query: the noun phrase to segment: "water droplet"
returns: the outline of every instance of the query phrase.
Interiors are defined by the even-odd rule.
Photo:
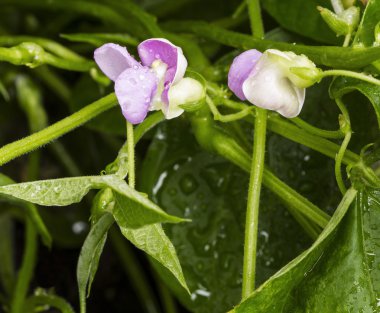
[[[198,185],[194,177],[189,174],[185,174],[180,181],[180,187],[183,193],[184,192],[185,194],[189,194],[193,192],[197,189]]]
[[[72,226],[72,230],[74,234],[80,234],[84,232],[87,228],[87,224],[86,223],[82,221],[77,221],[79,222],[75,222]]]
[[[54,192],[58,193],[60,190],[60,188],[59,187],[55,187],[53,188]]]
[[[160,59],[160,54],[155,54],[155,58],[158,59]]]
[[[139,77],[140,80],[144,80],[145,78],[146,77],[142,74],[140,74]]]

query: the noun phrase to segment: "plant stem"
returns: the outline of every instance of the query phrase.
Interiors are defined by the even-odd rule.
[[[255,288],[256,268],[256,261],[258,234],[259,212],[260,198],[263,176],[265,157],[266,131],[267,123],[267,112],[265,109],[257,108],[254,126],[253,153],[250,171],[250,178],[247,203],[246,215],[245,232],[243,270],[242,297],[243,301],[252,293]],[[254,38],[261,39],[264,35],[264,31],[259,0],[247,0],[252,33]]]
[[[22,264],[18,274],[17,282],[13,292],[13,297],[11,301],[11,313],[23,313],[24,302],[29,286],[32,277],[33,271],[35,265],[37,248],[37,233],[31,219],[26,218],[25,245],[25,251],[23,257]]]
[[[253,154],[250,173],[250,180],[249,184],[247,205],[245,229],[244,260],[243,269],[243,277],[242,298],[245,299],[253,292],[255,285],[255,280],[256,260],[258,224],[259,209],[261,188],[263,175],[265,154],[266,130],[267,113],[266,110],[258,109],[255,121],[254,133]]]
[[[326,139],[310,134],[306,132],[302,132],[300,128],[278,117],[270,117],[268,120],[268,129],[278,134],[295,142],[302,144],[331,158],[335,159],[336,155],[340,148],[338,145]],[[360,157],[356,154],[351,151],[347,150],[343,157],[342,162],[347,165],[352,165],[360,161]]]
[[[291,118],[290,121],[297,125],[299,127],[312,134],[320,137],[332,139],[336,139],[343,138],[344,136],[343,132],[340,130],[327,130],[321,129],[310,124],[298,117],[294,117],[296,118]]]
[[[253,35],[254,38],[261,39],[264,37],[264,33],[263,20],[262,22],[260,3],[258,0],[246,0],[247,5],[248,7],[248,11],[250,19],[251,31]]]
[[[343,196],[346,192],[346,188],[342,178],[341,167],[342,160],[346,150],[351,138],[352,132],[350,123],[350,119],[348,111],[346,107],[340,98],[337,98],[336,101],[337,104],[342,113],[342,117],[341,115],[340,118],[341,129],[345,132],[345,136],[340,148],[336,156],[335,161],[335,165],[334,169],[337,182],[338,186]]]
[[[17,157],[34,150],[67,133],[90,120],[103,112],[113,107],[117,104],[117,100],[115,94],[113,93],[96,101],[71,115],[52,125],[38,132],[19,140],[6,145],[0,148],[0,166],[8,162]]]
[[[351,138],[352,133],[350,129],[346,134],[343,141],[338,153],[337,154],[335,160],[335,164],[334,169],[337,183],[340,190],[342,194],[345,194],[346,190],[345,184],[344,184],[341,171],[341,167],[343,156],[346,150]]]
[[[128,155],[128,181],[129,185],[131,188],[135,188],[135,159],[134,132],[133,126],[134,125],[129,122],[127,122],[127,135]]]
[[[342,76],[354,78],[364,81],[380,86],[380,80],[377,79],[371,76],[361,73],[351,71],[347,70],[327,70],[320,73],[320,78],[331,76]]]

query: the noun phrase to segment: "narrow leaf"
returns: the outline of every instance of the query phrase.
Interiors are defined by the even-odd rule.
[[[86,312],[86,295],[89,296],[91,285],[98,267],[99,260],[107,237],[107,233],[114,221],[113,216],[107,213],[100,218],[92,227],[82,247],[78,261],[77,268],[77,277],[79,292],[81,313]]]

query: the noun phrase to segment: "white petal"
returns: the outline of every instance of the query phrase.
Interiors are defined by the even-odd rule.
[[[179,105],[198,101],[204,96],[204,92],[203,87],[197,80],[190,78],[186,77],[181,80],[176,84],[172,86],[169,90],[169,106],[163,110],[165,115],[166,119],[171,119],[177,117],[185,111],[179,107]]]
[[[243,84],[242,89],[247,100],[259,107],[279,112],[282,115],[289,118],[297,116],[301,109],[304,101],[305,93],[305,89],[296,87],[286,76],[283,69],[277,62],[273,62],[267,55],[263,55],[255,67],[252,73]]]

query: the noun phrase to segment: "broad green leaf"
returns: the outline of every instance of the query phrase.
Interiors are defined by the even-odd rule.
[[[358,198],[357,207],[361,209],[362,217],[358,219],[362,226],[362,240],[364,240],[364,244],[363,249],[365,253],[367,263],[371,278],[372,285],[378,301],[380,300],[380,239],[379,235],[380,223],[380,191],[375,189],[361,192]],[[379,307],[380,303],[378,302],[377,307]]]
[[[362,191],[358,193],[351,188],[346,194],[331,220],[313,246],[306,251],[274,275],[248,298],[232,311],[237,313],[256,312],[270,313],[327,312],[355,312],[372,313],[378,311],[377,299],[379,295],[379,258],[375,255],[380,252],[380,244],[378,235],[370,229],[376,228],[380,225],[379,202],[379,190],[371,192]],[[354,200],[353,204],[348,208],[349,203]]]
[[[107,237],[107,232],[114,222],[114,220],[111,214],[106,213],[93,225],[82,246],[77,266],[77,277],[79,293],[81,313],[86,312],[86,295],[89,296],[92,282],[98,267],[99,260],[103,250]]]
[[[155,262],[153,264],[165,282],[188,309],[195,312],[215,313],[224,312],[233,307],[241,298],[241,279],[243,256],[244,221],[246,205],[246,193],[248,186],[248,175],[221,158],[201,150],[188,130],[189,126],[186,122],[178,120],[161,125],[145,159],[141,176],[143,190],[149,192],[155,201],[171,213],[181,215],[193,219],[191,223],[178,224],[178,226],[164,225],[165,231],[176,248],[179,260],[192,295],[189,297],[164,268]],[[263,194],[264,203],[260,211],[260,224],[258,267],[258,283],[262,282],[295,257],[309,244],[307,236],[273,195],[264,189]],[[297,154],[294,164],[302,164],[304,155],[294,146],[295,151],[289,152],[289,142],[273,142],[273,149],[278,150],[279,143],[283,146],[282,155],[288,161],[292,155]],[[278,161],[274,158],[270,163],[277,165]],[[303,185],[306,180],[302,177]]]
[[[375,111],[377,118],[379,126],[380,128],[380,86],[379,86],[353,78],[343,77],[337,77],[333,82],[330,87],[329,93],[332,98],[340,98],[349,93],[353,91],[358,91],[368,98],[372,105]]]
[[[283,27],[298,34],[308,37],[320,42],[331,43],[336,44],[338,41],[335,34],[330,29],[323,20],[320,15],[317,6],[327,7],[331,8],[330,1],[326,0],[289,0],[285,1],[281,0],[262,0],[263,8]]]
[[[47,206],[63,206],[79,202],[88,193],[90,189],[100,189],[108,187],[114,190],[115,200],[119,205],[112,210],[112,214],[118,219],[122,219],[125,226],[134,228],[149,224],[161,222],[169,222],[176,223],[184,221],[183,219],[169,215],[146,197],[128,186],[125,181],[120,179],[113,175],[106,175],[102,176],[94,176],[54,179],[9,185],[0,187],[0,194],[3,194],[34,203]]]
[[[9,202],[14,204],[17,206],[24,208],[34,224],[37,230],[41,237],[44,244],[49,247],[51,246],[52,240],[51,236],[42,219],[38,211],[37,207],[33,204],[28,202],[22,201],[3,195],[2,196],[0,192],[0,202],[3,201]],[[13,180],[4,174],[0,173],[0,187],[16,183]]]
[[[0,284],[2,288],[7,296],[11,296],[14,287],[16,272],[15,274],[14,261],[14,232],[13,222],[11,218],[10,214],[0,214],[0,264],[1,262],[0,271]]]
[[[165,233],[160,223],[159,224],[147,225],[137,229],[133,229],[125,227],[118,223],[122,233],[133,245],[142,250],[166,268],[177,280],[186,291],[190,293],[184,277],[180,263],[175,249],[172,243]]]
[[[67,178],[46,180],[9,185],[0,187],[0,194],[12,196],[19,199],[41,205],[50,206],[65,206],[74,203],[80,202],[83,197],[88,193],[90,189],[101,188],[104,184],[103,176],[89,176],[87,177],[83,177]]]
[[[363,46],[369,47],[372,46],[375,40],[375,26],[379,23],[380,19],[380,0],[369,0],[367,4],[364,12],[358,29],[354,39],[354,45]]]

